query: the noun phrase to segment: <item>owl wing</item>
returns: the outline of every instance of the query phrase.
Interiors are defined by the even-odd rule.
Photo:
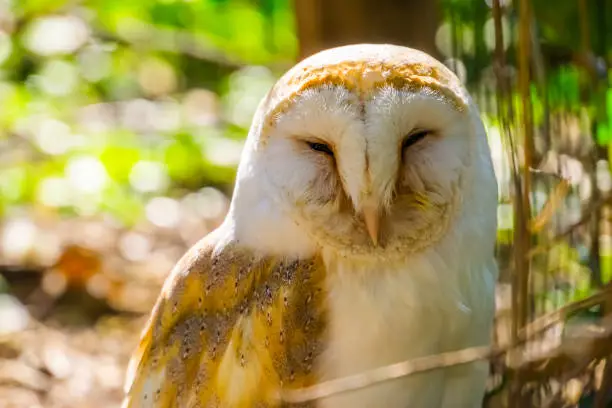
[[[271,256],[262,256],[233,242],[220,245],[214,233],[192,248],[178,263],[167,280],[145,328],[128,370],[124,408],[157,407],[280,407],[279,394],[281,388],[296,388],[311,385],[317,380],[311,366],[322,347],[322,334],[325,328],[324,267],[319,258],[289,260]]]

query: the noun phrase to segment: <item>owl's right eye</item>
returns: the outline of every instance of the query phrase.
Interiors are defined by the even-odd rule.
[[[318,142],[312,142],[306,141],[307,145],[309,146],[311,150],[329,155],[329,156],[333,157],[333,152],[330,146],[324,143]]]

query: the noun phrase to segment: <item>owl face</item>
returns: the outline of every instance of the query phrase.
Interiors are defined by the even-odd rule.
[[[483,136],[481,123],[464,90],[455,76],[441,64],[425,54],[401,47],[376,45],[358,45],[329,50],[303,61],[282,77],[261,105],[250,134],[244,164],[258,179],[272,205],[285,214],[318,245],[348,255],[378,255],[404,254],[424,249],[441,238],[457,214],[472,168],[475,139]]]

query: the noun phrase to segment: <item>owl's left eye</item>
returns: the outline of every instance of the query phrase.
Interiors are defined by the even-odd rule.
[[[408,148],[414,145],[423,139],[430,134],[431,134],[431,131],[425,130],[420,130],[412,133],[405,137],[402,143],[402,151],[404,151]]]
[[[329,145],[319,142],[306,142],[310,148],[314,151],[320,152],[328,155],[333,157],[333,152]]]

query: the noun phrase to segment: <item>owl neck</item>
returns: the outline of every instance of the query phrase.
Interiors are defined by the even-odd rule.
[[[278,205],[258,182],[259,177],[246,175],[239,171],[238,179],[228,214],[224,222],[233,232],[233,239],[241,244],[266,254],[288,257],[304,258],[314,255],[317,251],[317,246],[311,237],[285,212],[280,209]]]

